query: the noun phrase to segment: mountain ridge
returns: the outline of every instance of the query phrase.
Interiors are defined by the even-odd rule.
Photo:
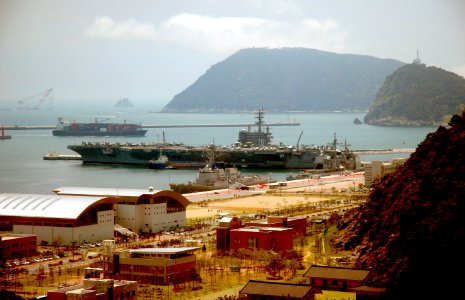
[[[340,54],[305,48],[281,48],[277,49],[255,48],[247,48],[239,51],[210,68],[191,85],[178,94],[163,108],[160,112],[235,112],[254,111],[258,107],[267,107],[267,111],[313,111],[317,112],[334,111],[365,111],[369,109],[375,98],[376,93],[388,75],[405,63],[391,59],[382,59],[371,56],[351,54]]]

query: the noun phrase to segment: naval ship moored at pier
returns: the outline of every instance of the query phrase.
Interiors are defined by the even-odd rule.
[[[204,165],[208,164],[208,156],[213,150],[216,162],[220,162],[226,167],[248,168],[255,169],[289,169],[354,170],[359,169],[361,165],[359,157],[345,145],[343,150],[338,150],[336,136],[332,145],[328,146],[318,146],[272,144],[272,135],[270,129],[263,120],[264,113],[261,109],[257,114],[257,130],[253,131],[249,128],[240,131],[238,142],[228,146],[191,146],[180,144],[163,142],[150,144],[91,143],[87,142],[77,145],[71,145],[67,147],[81,155],[83,163],[118,164],[143,165],[149,166],[150,162],[156,160],[162,152],[167,158],[167,167],[171,164],[180,166],[186,163],[190,164],[194,163]]]

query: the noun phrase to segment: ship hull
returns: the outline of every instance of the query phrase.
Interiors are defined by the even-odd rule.
[[[170,162],[177,162],[177,168],[185,168],[185,166],[195,166],[195,168],[205,165],[208,161],[207,153],[212,150],[207,147],[163,147],[155,145],[127,145],[105,144],[86,143],[82,145],[71,145],[67,147],[81,155],[83,163],[89,164],[94,163],[105,164],[142,165],[149,166],[150,160],[154,160],[158,158],[160,151],[167,156]],[[215,155],[217,162],[221,162],[226,167],[231,167],[255,169],[305,169],[326,168],[323,166],[318,167],[317,158],[322,157],[323,153],[316,149],[305,149],[297,151],[289,149],[259,150],[255,150],[247,148],[222,148],[215,150]]]
[[[57,130],[53,130],[52,132],[54,136],[121,136],[140,137],[145,135],[147,131],[148,130],[143,130],[127,131],[123,132],[115,131],[112,132],[108,131],[71,131]]]

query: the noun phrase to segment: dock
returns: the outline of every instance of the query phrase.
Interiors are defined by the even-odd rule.
[[[354,153],[358,155],[373,155],[388,154],[392,154],[403,153],[410,154],[416,151],[412,148],[399,148],[397,149],[370,149],[358,150],[354,150]]]
[[[77,155],[69,154],[60,154],[53,152],[54,153],[49,153],[45,155],[44,155],[43,159],[46,160],[82,160],[82,158],[80,155],[76,154]]]
[[[254,123],[244,123],[240,124],[170,124],[148,125],[141,125],[142,128],[185,128],[208,127],[253,127],[258,125]],[[4,126],[4,129],[9,130],[51,130],[56,129],[56,125],[32,125],[30,126],[16,125]],[[281,122],[277,123],[267,123],[261,125],[263,126],[300,126],[300,122]]]

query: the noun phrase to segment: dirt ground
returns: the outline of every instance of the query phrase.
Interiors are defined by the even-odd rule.
[[[220,199],[216,200],[210,194],[206,207],[199,206],[199,201],[193,202],[187,207],[186,215],[188,219],[193,218],[210,217],[215,216],[219,213],[223,213],[228,212],[234,214],[241,213],[242,211],[251,212],[261,211],[267,209],[273,209],[287,205],[295,205],[301,202],[306,203],[310,202],[315,203],[320,201],[327,200],[328,196],[321,195],[306,195],[305,192],[322,192],[322,194],[331,191],[347,191],[358,187],[360,183],[364,183],[364,176],[360,172],[349,176],[335,176],[323,181],[308,180],[292,181],[287,182],[287,186],[280,190],[276,190],[273,194],[265,192],[269,189],[261,191],[261,193],[253,195],[237,195],[232,198],[224,199],[224,191],[214,195]]]

